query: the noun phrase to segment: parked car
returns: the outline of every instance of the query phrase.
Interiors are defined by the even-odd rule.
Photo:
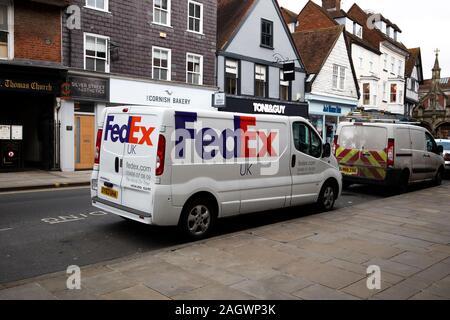
[[[93,206],[126,218],[147,224],[165,226],[178,225],[185,234],[196,239],[204,237],[209,233],[217,218],[313,203],[318,203],[323,210],[331,210],[342,189],[342,178],[336,159],[331,153],[331,144],[323,144],[319,135],[305,118],[267,115],[249,115],[214,111],[131,106],[106,108],[103,124],[97,134],[95,167],[92,174],[91,193]]]
[[[450,170],[450,139],[437,139],[436,142],[438,145],[443,147],[443,153],[445,164],[445,168],[448,173]]]
[[[418,126],[405,124],[372,122],[343,122],[339,124],[334,142],[334,151],[343,175],[344,186],[348,186],[354,183],[369,184],[380,184],[395,188],[401,192],[405,191],[410,183],[433,181],[437,185],[441,184],[444,171],[444,160],[441,154],[443,150],[442,146],[438,146],[431,134],[424,128]]]

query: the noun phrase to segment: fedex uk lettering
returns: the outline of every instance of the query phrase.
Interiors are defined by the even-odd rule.
[[[223,159],[242,158],[252,158],[277,157],[276,149],[274,146],[279,133],[274,130],[255,130],[251,128],[256,126],[256,118],[251,116],[234,116],[234,129],[228,128],[221,131],[206,127],[202,128],[193,128],[197,122],[197,113],[193,112],[182,112],[176,111],[175,116],[175,159],[185,159],[186,155],[186,145],[188,140],[194,141],[195,151],[200,158],[206,160],[210,160],[215,158],[220,155]]]
[[[112,114],[107,117],[105,132],[104,137],[104,141],[111,139],[112,142],[120,141],[120,143],[125,143],[143,145],[154,146],[151,139],[151,135],[155,128],[151,127],[138,126],[142,119],[142,117],[138,116],[129,116],[127,123],[121,126],[119,124],[115,124],[114,121],[115,118]]]

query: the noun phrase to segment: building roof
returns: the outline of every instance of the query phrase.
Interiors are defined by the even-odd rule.
[[[283,18],[287,24],[291,23],[295,23],[297,20],[297,16],[299,15],[283,7],[280,7],[280,8]]]
[[[218,50],[223,49],[233,35],[243,19],[246,17],[250,9],[257,0],[218,0],[217,17],[217,46]]]
[[[380,44],[386,41],[398,48],[402,50],[406,53],[408,53],[408,49],[400,42],[396,41],[392,39],[386,35],[380,30],[376,28],[368,28],[367,22],[371,15],[362,9],[355,3],[349,10],[347,13],[348,17],[363,26],[363,39],[370,43],[374,48],[380,48]],[[390,22],[390,25],[394,28],[395,25]],[[401,32],[398,26],[396,30]],[[382,19],[384,18],[380,15]]]
[[[419,91],[422,92],[429,92],[431,89],[433,84],[433,80],[431,79],[427,79],[423,81],[423,82],[420,86]],[[446,78],[441,78],[439,81],[440,87],[444,92],[450,91],[450,77],[444,77]]]
[[[326,10],[329,16],[334,19],[340,18],[347,17],[347,15],[345,11],[341,9],[339,11],[335,10],[330,11]]]
[[[405,69],[405,75],[406,77],[410,77],[415,66],[418,58],[420,58],[420,48],[412,48],[408,50],[410,54],[410,55],[406,62]]]
[[[293,33],[293,39],[308,74],[318,74],[335,45],[335,44],[345,28],[342,26],[334,26],[334,27],[319,29],[316,30],[300,31]]]

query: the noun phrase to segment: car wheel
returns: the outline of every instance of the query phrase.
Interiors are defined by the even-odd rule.
[[[191,239],[196,240],[202,239],[208,236],[215,222],[216,217],[215,206],[209,201],[205,199],[195,199],[187,203],[183,210],[180,220],[179,226],[184,234]]]
[[[434,180],[434,184],[437,186],[440,186],[442,184],[443,176],[443,170],[439,169],[436,175]]]
[[[337,195],[337,191],[334,185],[330,182],[326,182],[322,188],[317,204],[320,209],[324,211],[330,211],[333,209]]]

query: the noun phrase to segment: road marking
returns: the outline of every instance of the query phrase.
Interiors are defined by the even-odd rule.
[[[86,189],[90,189],[90,186],[81,186],[77,187],[66,187],[54,188],[40,189],[26,190],[20,191],[16,191],[0,192],[0,196],[3,195],[15,194],[34,193],[46,192],[59,191],[71,190]]]
[[[13,230],[13,228],[2,228],[4,229],[0,229],[0,232],[6,231]]]
[[[77,221],[84,220],[90,217],[101,216],[107,215],[107,213],[102,211],[93,211],[95,212],[83,213],[79,214],[63,215],[57,217],[53,217],[45,218],[41,219],[42,222],[50,224],[56,224],[69,222],[73,222]]]

